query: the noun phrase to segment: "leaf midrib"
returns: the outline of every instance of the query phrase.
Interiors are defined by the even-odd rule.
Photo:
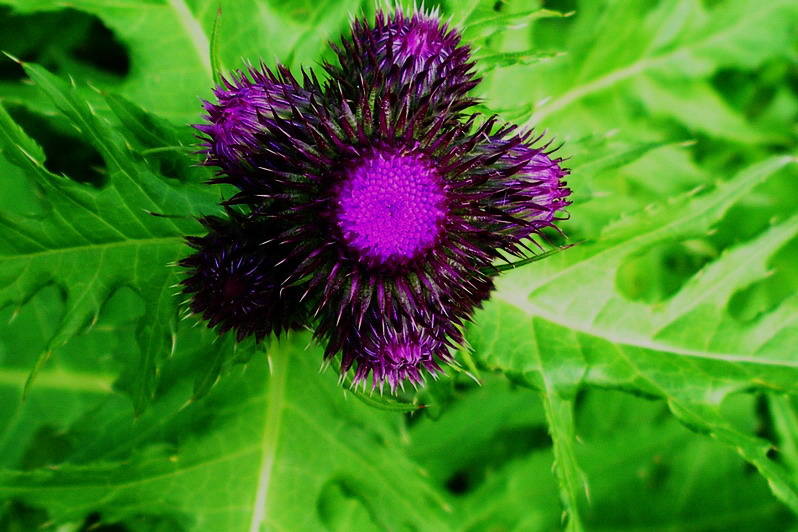
[[[274,467],[282,424],[285,405],[285,394],[289,359],[280,352],[280,345],[273,343],[267,355],[271,372],[268,386],[265,423],[262,432],[261,460],[258,472],[258,481],[255,495],[250,524],[249,532],[259,532],[267,517],[268,498]]]
[[[88,252],[99,252],[113,248],[119,248],[129,246],[135,247],[152,245],[153,246],[170,244],[174,245],[182,242],[183,238],[176,236],[164,237],[135,239],[71,246],[61,247],[35,252],[11,255],[0,255],[0,259],[9,260],[30,260],[42,257],[60,254],[64,254]]]
[[[614,344],[669,353],[670,355],[698,358],[727,363],[743,363],[767,366],[790,367],[798,369],[798,361],[776,360],[755,357],[747,354],[729,353],[715,353],[689,349],[655,341],[642,335],[627,336],[587,326],[582,322],[572,321],[561,315],[552,313],[532,303],[526,302],[521,306],[518,302],[501,295],[496,297],[518,308],[524,312],[531,318],[541,318],[555,325],[561,326],[575,332],[584,334],[598,338]]]
[[[111,374],[61,370],[43,371],[37,376],[36,389],[46,389],[92,393],[110,393],[116,376]],[[0,368],[0,387],[14,387],[22,389],[30,373],[30,369]]]
[[[552,100],[540,110],[534,112],[524,124],[524,127],[531,127],[541,122],[550,115],[585,97],[605,89],[615,84],[647,70],[651,67],[669,60],[688,50],[702,47],[710,44],[717,40],[722,39],[724,35],[735,32],[741,24],[753,24],[752,20],[760,20],[763,12],[770,14],[770,10],[761,9],[755,12],[759,17],[740,18],[738,24],[724,27],[723,31],[711,34],[693,43],[687,43],[665,52],[648,57],[644,57],[628,65],[616,69],[581,86],[570,89],[558,98]]]
[[[184,0],[168,0],[168,3],[171,7],[190,40],[204,71],[211,79],[212,75],[212,70],[210,58],[210,42],[201,25],[193,14]]]

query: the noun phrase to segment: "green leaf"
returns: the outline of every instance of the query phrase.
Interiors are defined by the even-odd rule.
[[[47,507],[58,522],[79,519],[86,507],[93,507],[111,522],[133,518],[146,506],[148,514],[171,518],[187,530],[257,530],[262,529],[319,530],[342,519],[329,506],[328,498],[343,496],[379,529],[445,529],[446,502],[425,482],[419,467],[406,458],[394,441],[397,432],[390,416],[343,397],[332,374],[318,375],[317,366],[321,349],[304,350],[308,337],[298,336],[292,341],[272,346],[238,376],[228,378],[205,399],[180,409],[180,394],[171,393],[134,425],[116,401],[111,400],[99,423],[85,423],[85,433],[70,435],[79,442],[86,442],[92,449],[80,449],[71,459],[51,470],[0,473],[0,498],[14,497],[34,505]],[[181,436],[169,447],[160,442],[179,426]],[[126,433],[124,443],[110,436],[120,432]],[[123,421],[117,427],[105,421],[116,417]],[[90,463],[81,463],[80,456],[90,458]]]
[[[3,149],[11,161],[29,172],[43,192],[48,214],[41,218],[1,215],[0,222],[4,229],[0,242],[3,261],[0,273],[4,288],[0,289],[0,305],[21,305],[44,285],[55,284],[66,294],[66,306],[60,324],[51,336],[32,374],[32,379],[42,368],[53,349],[92,325],[106,300],[114,290],[126,285],[139,293],[145,302],[148,323],[140,325],[137,340],[140,351],[140,362],[135,395],[136,404],[142,409],[154,389],[157,370],[171,350],[177,315],[173,286],[177,281],[177,271],[171,264],[185,253],[181,237],[196,231],[199,226],[190,218],[180,219],[155,217],[148,213],[186,213],[194,216],[217,210],[212,193],[193,185],[180,188],[155,174],[129,147],[125,140],[101,118],[77,95],[75,90],[36,65],[25,64],[26,71],[57,107],[101,154],[107,167],[110,182],[99,191],[49,173],[44,166],[43,153],[3,110],[1,115]]]
[[[797,13],[794,2],[783,0],[763,5],[752,0],[720,3],[709,10],[689,0],[664,3],[652,10],[646,2],[616,2],[606,7],[603,26],[591,25],[591,14],[600,9],[599,5],[586,7],[572,33],[568,61],[559,62],[547,73],[545,86],[540,87],[538,99],[550,97],[526,123],[533,125],[584,99],[648,72],[690,78],[706,77],[720,68],[734,66],[755,67],[774,54],[784,54],[792,34],[791,22]],[[626,92],[635,98],[640,92]],[[624,28],[620,34],[615,28]]]
[[[723,310],[734,291],[766,276],[766,260],[798,233],[798,215],[779,223],[752,241],[739,244],[715,260],[663,304],[654,306],[626,299],[616,291],[616,280],[621,264],[629,255],[664,241],[705,233],[735,203],[756,185],[788,164],[791,158],[776,158],[757,164],[707,193],[676,198],[666,206],[657,206],[610,226],[597,242],[580,245],[529,270],[516,270],[503,278],[497,297],[480,313],[469,337],[478,358],[489,368],[501,370],[540,391],[546,398],[569,397],[578,386],[612,387],[668,400],[674,414],[691,428],[707,433],[736,449],[767,478],[778,498],[798,510],[798,487],[782,467],[765,456],[771,444],[733,429],[717,412],[720,402],[732,393],[757,389],[795,393],[798,380],[798,363],[785,346],[795,341],[798,299],[790,296],[782,305],[744,328]],[[577,468],[564,471],[563,486],[567,510],[572,502]],[[572,437],[567,414],[550,420],[554,432],[558,422],[563,424],[562,438]],[[570,459],[571,452],[566,446],[560,454]]]

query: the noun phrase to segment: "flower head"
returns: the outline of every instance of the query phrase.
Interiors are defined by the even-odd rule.
[[[197,126],[208,135],[209,163],[222,169],[217,180],[235,185],[239,191],[225,203],[242,206],[248,213],[239,231],[209,223],[210,236],[191,242],[200,251],[183,262],[195,272],[185,285],[194,298],[193,308],[211,318],[221,316],[227,294],[220,279],[210,288],[200,288],[200,280],[229,263],[246,274],[247,297],[258,299],[235,319],[240,334],[262,333],[298,325],[305,307],[316,338],[327,343],[325,357],[341,356],[342,373],[354,367],[354,380],[394,389],[407,381],[416,384],[452,360],[452,349],[463,344],[463,325],[493,289],[494,262],[523,253],[544,227],[554,226],[568,202],[564,178],[568,173],[540,138],[492,118],[464,114],[475,102],[468,94],[476,84],[468,46],[461,44],[459,33],[429,14],[397,14],[378,14],[373,27],[359,19],[337,50],[339,65],[324,65],[330,78],[323,84],[309,71],[299,80],[281,66],[276,74],[264,68],[218,94],[219,105],[208,104],[210,125]],[[267,304],[287,310],[277,318],[266,320],[255,316]],[[234,162],[223,150],[233,151]]]
[[[335,217],[340,231],[348,246],[354,249],[366,260],[375,263],[406,262],[423,253],[435,244],[439,237],[448,208],[442,182],[431,162],[414,154],[397,151],[376,149],[371,154],[359,158],[338,184],[334,192],[336,207]]]

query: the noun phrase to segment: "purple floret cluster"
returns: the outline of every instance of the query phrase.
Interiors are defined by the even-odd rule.
[[[299,80],[281,65],[274,71],[262,66],[235,73],[215,89],[216,102],[205,102],[205,123],[194,126],[202,133],[204,163],[219,170],[213,182],[233,185],[237,192],[225,202],[226,216],[201,218],[207,235],[187,239],[194,252],[180,262],[188,271],[183,286],[192,310],[221,332],[233,331],[239,340],[252,335],[257,339],[301,327],[313,328],[316,339],[326,344],[325,360],[340,356],[341,376],[353,369],[355,383],[394,390],[406,382],[416,384],[441,372],[441,363],[453,363],[453,352],[463,344],[463,326],[492,291],[496,261],[529,254],[540,231],[562,219],[570,192],[564,180],[568,172],[542,139],[496,118],[469,112],[477,102],[470,94],[478,84],[468,44],[462,43],[460,34],[432,13],[397,13],[377,13],[373,25],[360,18],[335,49],[337,64],[324,64],[324,82],[308,69]]]

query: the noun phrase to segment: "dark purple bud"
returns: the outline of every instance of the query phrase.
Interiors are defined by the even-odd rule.
[[[397,387],[404,387],[404,382],[408,381],[415,386],[425,380],[427,373],[435,378],[441,371],[438,361],[450,361],[449,347],[444,339],[435,337],[435,331],[423,328],[417,323],[408,324],[404,323],[398,329],[385,325],[383,319],[374,319],[360,330],[344,347],[344,357],[355,361],[356,366],[352,385],[364,384],[371,374],[372,380],[371,389],[378,388],[382,390],[386,381],[391,391],[396,391]]]
[[[289,272],[276,264],[282,257],[272,244],[262,242],[269,235],[262,225],[230,212],[231,218],[206,217],[200,221],[210,230],[205,237],[189,237],[188,242],[196,251],[178,264],[188,270],[188,277],[182,282],[184,294],[190,296],[189,309],[207,321],[209,327],[218,327],[219,332],[235,331],[238,341],[253,334],[258,341],[273,332],[278,335],[283,331],[300,328],[306,321],[306,312],[299,300],[301,292],[295,287],[281,288]]]

